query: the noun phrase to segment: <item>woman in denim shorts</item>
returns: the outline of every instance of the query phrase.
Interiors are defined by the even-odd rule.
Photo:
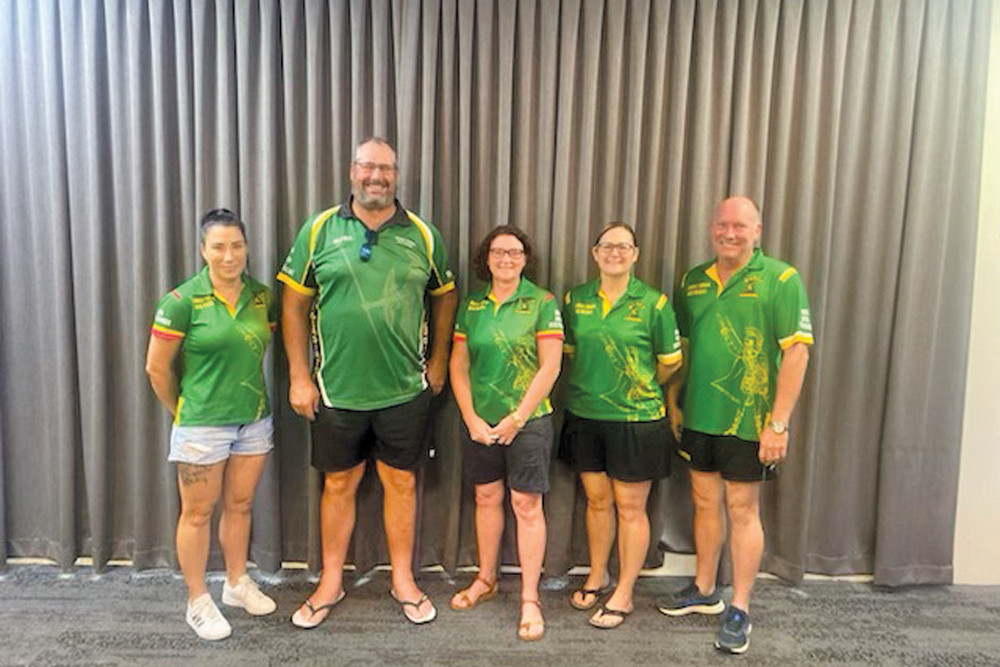
[[[206,214],[200,223],[201,253],[207,266],[164,296],[158,304],[147,354],[146,369],[159,402],[174,416],[168,460],[176,463],[181,506],[176,535],[178,560],[189,592],[186,621],[201,638],[212,641],[230,636],[231,627],[212,600],[205,582],[212,516],[215,505],[223,499],[219,535],[227,569],[221,602],[257,616],[272,613],[276,606],[246,573],[253,496],[273,444],[271,412],[263,374],[263,358],[276,324],[277,312],[273,292],[246,274],[247,250],[245,226],[231,210],[217,209]],[[178,378],[175,368],[179,356],[183,371]]]

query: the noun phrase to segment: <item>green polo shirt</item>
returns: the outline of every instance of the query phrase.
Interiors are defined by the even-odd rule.
[[[167,340],[181,340],[181,361],[180,394],[174,423],[181,426],[218,426],[250,423],[271,414],[263,373],[263,359],[277,319],[276,301],[271,290],[244,273],[242,291],[234,307],[212,288],[207,265],[200,272],[165,295],[158,303],[151,334]]]
[[[624,294],[612,305],[599,288],[599,279],[576,287],[566,294],[563,315],[566,328],[565,350],[574,359],[569,375],[568,410],[583,418],[608,421],[652,421],[665,417],[662,389],[656,381],[657,362],[670,365],[681,361],[681,349],[674,313],[665,295],[632,276]]]
[[[425,375],[426,329],[425,294],[440,295],[455,288],[441,235],[435,227],[398,205],[395,215],[380,227],[368,261],[361,260],[362,245],[366,243],[366,226],[352,213],[351,200],[313,216],[302,227],[277,278],[291,289],[315,298],[314,339],[317,343],[318,386],[326,406],[354,410],[374,410],[408,402],[427,387]]]
[[[695,266],[682,277],[675,299],[680,334],[688,343],[686,361],[688,368],[684,402],[684,427],[692,430],[715,435],[734,435],[744,440],[758,441],[762,430],[769,420],[776,389],[776,381],[781,359],[781,351],[796,343],[813,344],[813,338],[808,300],[800,276],[794,267],[765,255],[757,248],[749,261],[722,286],[714,261]]]
[[[453,340],[466,343],[469,356],[469,375],[474,411],[491,425],[497,423],[517,408],[539,369],[537,340],[548,338],[563,339],[563,328],[561,314],[555,296],[523,277],[513,295],[502,303],[497,303],[490,286],[467,296],[459,307]],[[551,401],[546,396],[531,416],[535,418],[552,413]]]

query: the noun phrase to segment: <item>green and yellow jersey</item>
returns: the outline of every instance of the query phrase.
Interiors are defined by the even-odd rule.
[[[537,340],[549,338],[563,339],[563,326],[558,303],[553,295],[523,277],[513,295],[502,303],[497,303],[490,286],[469,295],[460,303],[453,340],[466,344],[469,357],[469,377],[474,411],[485,421],[494,425],[518,407],[539,368]],[[546,396],[530,418],[543,416],[552,412],[550,400]]]
[[[747,264],[722,284],[713,261],[692,268],[683,276],[675,296],[678,323],[682,337],[687,341],[687,378],[684,396],[684,427],[692,430],[714,435],[734,435],[744,440],[757,441],[770,416],[782,351],[796,343],[813,344],[813,338],[808,300],[800,275],[794,267],[765,255],[757,248]]]
[[[165,295],[158,304],[151,331],[152,335],[169,340],[181,340],[181,358],[180,393],[174,423],[181,426],[218,426],[250,423],[270,414],[269,400],[264,380],[262,363],[277,319],[276,301],[270,289],[244,274],[242,290],[236,304],[230,304],[212,288],[207,265],[200,272]]]
[[[671,365],[681,361],[681,350],[675,316],[666,296],[632,276],[624,294],[612,305],[599,288],[599,279],[576,287],[566,294],[563,315],[566,331],[565,352],[573,356],[569,379],[567,410],[580,417],[606,421],[653,421],[665,417],[662,388],[656,381],[657,363]]]
[[[373,234],[353,215],[350,201],[316,214],[303,225],[277,277],[289,288],[315,298],[314,337],[318,344],[318,386],[326,406],[354,410],[373,410],[401,404],[411,400],[427,387],[425,369],[427,329],[424,294],[439,295],[455,288],[454,278],[447,266],[446,250],[438,229],[397,204],[396,214]]]

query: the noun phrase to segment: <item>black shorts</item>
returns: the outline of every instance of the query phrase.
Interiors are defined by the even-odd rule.
[[[775,468],[771,466],[764,466],[758,458],[759,442],[747,441],[731,435],[713,435],[684,429],[678,449],[678,453],[693,470],[704,472],[719,472],[722,478],[729,481],[756,482],[772,479],[775,475]]]
[[[578,472],[606,472],[610,478],[625,482],[635,482],[662,479],[670,474],[670,444],[667,419],[642,422],[626,422],[593,420],[579,417],[567,411],[559,448],[559,458]]]
[[[428,430],[430,406],[432,395],[431,390],[426,390],[407,403],[369,411],[360,411],[332,408],[321,405],[316,420],[311,423],[312,447],[312,466],[323,472],[336,472],[350,469],[371,457],[400,470],[413,470],[420,467],[427,458],[430,440]]]
[[[552,415],[529,420],[509,446],[496,444],[488,446],[471,440],[467,428],[463,428],[463,473],[466,481],[475,484],[485,484],[505,479],[510,488],[519,492],[544,494],[549,491],[549,466],[553,437]]]

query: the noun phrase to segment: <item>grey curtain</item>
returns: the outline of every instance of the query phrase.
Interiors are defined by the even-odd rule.
[[[500,222],[519,224],[533,236],[542,260],[539,282],[558,293],[592,274],[587,251],[597,230],[613,218],[634,222],[640,237],[639,277],[670,292],[683,269],[710,256],[705,225],[717,200],[728,193],[748,193],[763,205],[765,251],[798,265],[809,289],[818,338],[793,430],[793,455],[764,498],[769,570],[794,581],[805,573],[873,572],[880,585],[949,582],[976,224],[990,0],[408,1],[0,0],[0,535],[0,567],[12,556],[45,556],[69,568],[77,555],[131,559],[141,568],[174,564],[175,480],[165,460],[168,421],[145,382],[143,362],[153,304],[160,295],[198,269],[196,221],[211,206],[235,207],[249,223],[253,274],[269,283],[305,216],[344,197],[353,144],[365,134],[383,134],[398,143],[402,201],[440,226],[464,290],[470,287],[469,256],[486,229]],[[279,341],[269,363],[278,428],[277,447],[258,494],[251,556],[268,571],[288,560],[318,561],[318,478],[309,468],[306,428],[287,408],[287,376]],[[419,562],[455,568],[474,559],[470,492],[460,484],[457,411],[447,395],[438,401],[435,457],[422,475]],[[557,465],[546,507],[550,528],[549,573],[586,561],[581,497],[570,473]],[[666,549],[691,550],[686,480],[676,473],[653,498],[654,529]],[[377,482],[365,480],[352,558],[361,569],[385,561]]]

